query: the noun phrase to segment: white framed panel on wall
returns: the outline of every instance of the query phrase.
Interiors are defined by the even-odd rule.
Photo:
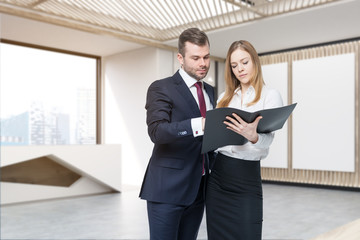
[[[293,101],[298,103],[293,115],[293,169],[318,170],[330,171],[351,172],[355,172],[355,53],[346,54],[302,60],[293,62]]]
[[[261,161],[261,167],[280,168],[288,168],[288,127],[286,122],[282,129],[275,131],[275,137],[270,147],[269,154],[265,159]],[[282,97],[284,105],[287,105],[288,99],[288,63],[284,63],[270,64],[266,65],[262,65],[262,69],[264,81],[266,86],[270,88],[277,89],[280,93]]]

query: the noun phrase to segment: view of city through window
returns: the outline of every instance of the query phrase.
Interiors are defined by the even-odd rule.
[[[1,43],[0,48],[0,97],[1,145],[52,145],[75,144],[96,144],[96,59],[92,58],[9,44]]]

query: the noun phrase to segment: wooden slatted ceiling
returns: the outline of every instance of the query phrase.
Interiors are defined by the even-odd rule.
[[[64,20],[87,25],[92,27],[128,35],[135,37],[148,39],[161,42],[169,40],[176,39],[183,30],[189,27],[198,27],[205,31],[210,31],[264,18],[317,6],[341,0],[0,0],[0,12],[25,16],[41,15],[43,21],[47,19],[51,22]]]

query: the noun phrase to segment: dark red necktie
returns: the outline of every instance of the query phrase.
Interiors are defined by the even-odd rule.
[[[206,106],[204,97],[202,89],[202,82],[196,82],[195,85],[197,89],[197,93],[199,102],[199,106],[201,114],[201,116],[205,118],[206,114]]]
[[[204,97],[202,89],[202,82],[196,82],[195,85],[197,89],[197,93],[199,102],[199,106],[201,114],[201,116],[205,118],[206,114],[206,106]],[[202,175],[206,174],[205,173],[204,164],[204,156],[202,153],[203,162],[203,166]]]

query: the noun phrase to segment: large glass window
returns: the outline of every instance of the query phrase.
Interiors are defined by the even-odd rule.
[[[97,58],[66,53],[6,43],[0,43],[0,95],[1,145],[41,145],[84,144],[96,144],[96,105],[97,65]]]

